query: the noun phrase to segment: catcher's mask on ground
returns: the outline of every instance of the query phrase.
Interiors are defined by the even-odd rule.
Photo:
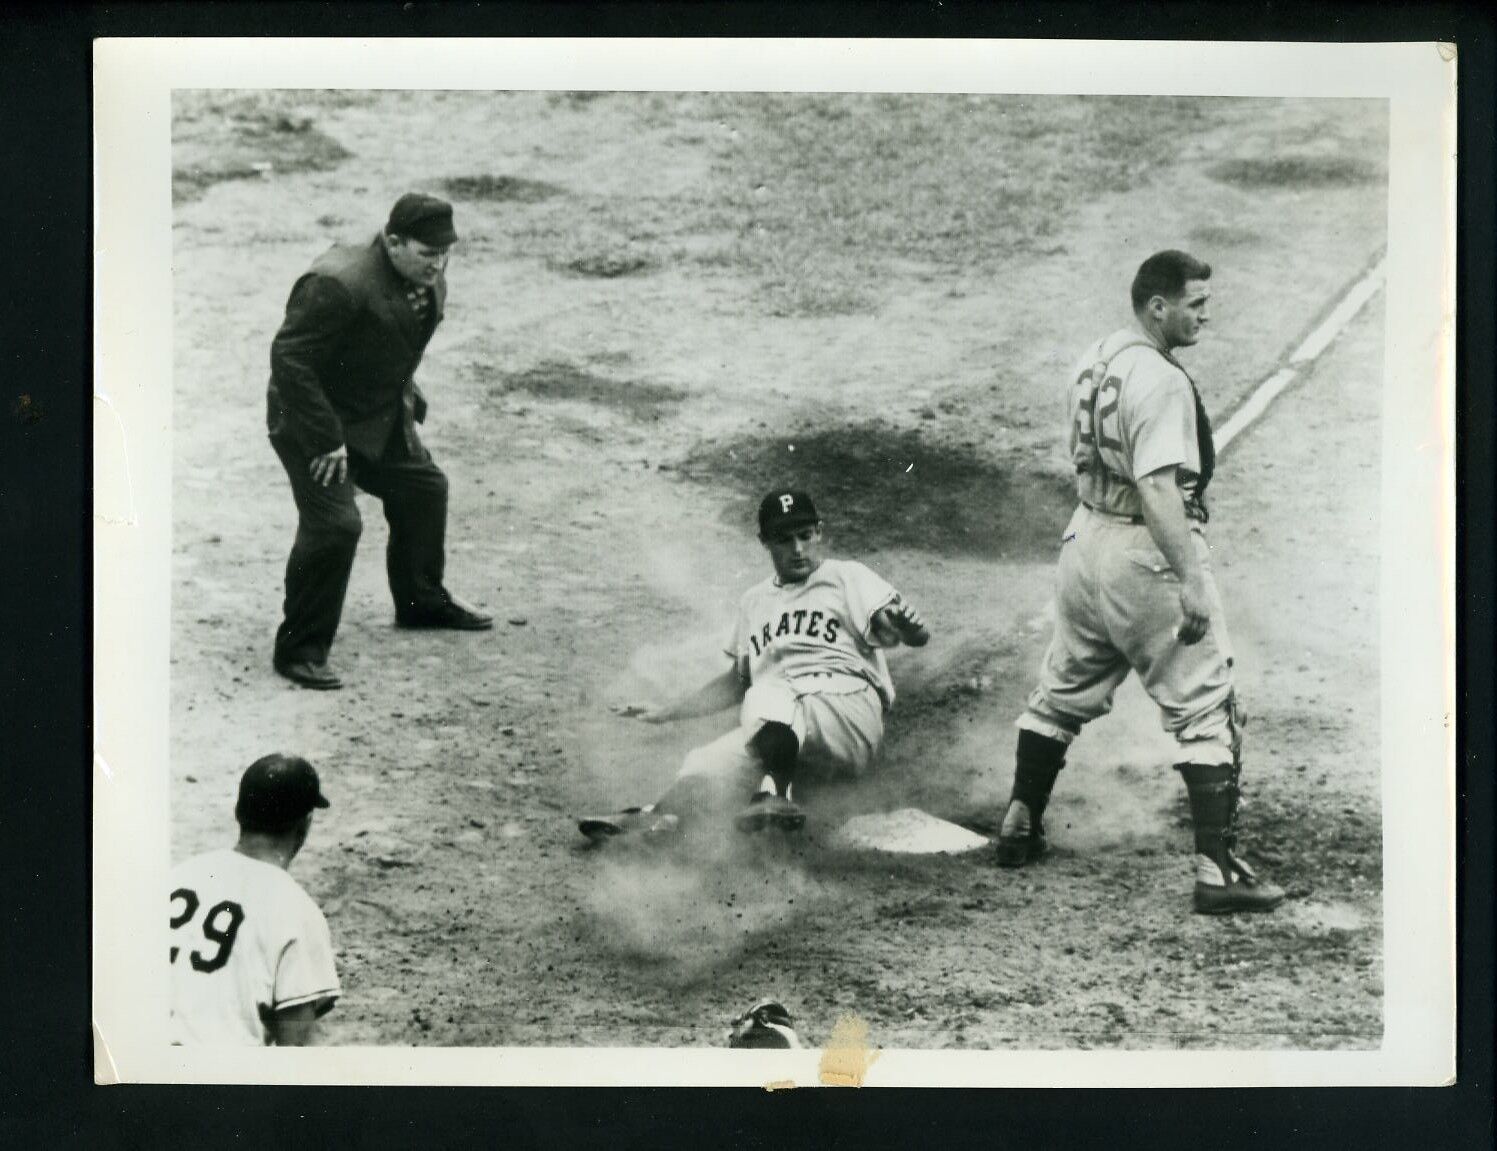
[[[744,1014],[734,1019],[728,1036],[729,1046],[735,1048],[789,1049],[802,1047],[794,1028],[792,1017],[783,1005],[774,1000],[762,1000]]]

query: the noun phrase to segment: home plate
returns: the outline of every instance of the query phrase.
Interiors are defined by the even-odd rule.
[[[834,833],[833,840],[842,846],[896,853],[923,854],[943,853],[952,854],[973,850],[988,845],[988,839],[965,828],[915,808],[904,808],[891,812],[869,814],[851,818]]]

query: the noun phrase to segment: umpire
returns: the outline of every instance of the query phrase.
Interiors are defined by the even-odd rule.
[[[272,343],[268,407],[269,439],[287,472],[298,513],[298,527],[285,575],[284,616],[275,638],[274,667],[282,675],[308,689],[336,689],[342,682],[325,662],[338,626],[362,523],[354,498],[354,485],[381,500],[389,528],[387,567],[397,626],[485,630],[493,620],[446,591],[443,580],[448,481],[422,444],[415,426],[424,420],[427,404],[413,377],[424,350],[443,315],[446,295],[445,266],[455,239],[451,204],[427,195],[409,192],[395,203],[385,227],[368,245],[335,245],[317,259],[291,290],[283,322]]]

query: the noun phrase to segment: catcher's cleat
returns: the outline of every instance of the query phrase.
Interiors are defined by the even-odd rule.
[[[995,846],[996,860],[999,866],[1010,868],[1021,867],[1040,858],[1049,849],[1041,820],[1033,816],[1027,804],[1020,800],[1012,800],[1006,811]]]
[[[596,842],[624,835],[633,835],[648,838],[664,838],[672,835],[679,830],[679,817],[673,814],[655,812],[652,807],[632,807],[611,815],[582,817],[578,823],[579,829],[584,836]]]
[[[793,1025],[793,1020],[786,1008],[776,1001],[766,999],[757,1003],[746,1012],[733,1020],[728,1035],[729,1048],[792,1049],[802,1047]]]
[[[1223,868],[1214,860],[1203,854],[1196,855],[1196,880],[1193,898],[1194,912],[1205,914],[1222,914],[1271,911],[1285,899],[1285,892],[1277,886],[1260,879],[1246,863],[1233,854],[1227,853],[1229,875],[1224,875]]]
[[[740,832],[755,833],[771,828],[783,831],[795,831],[801,829],[806,821],[804,811],[792,801],[769,792],[760,792],[754,796],[749,805],[735,817],[735,825]]]

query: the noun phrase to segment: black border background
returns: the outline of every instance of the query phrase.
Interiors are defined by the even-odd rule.
[[[884,1146],[928,1141],[1046,1147],[1326,1145],[1492,1146],[1493,1140],[1493,740],[1492,675],[1493,293],[1493,21],[1478,5],[1030,3],[978,6],[948,1],[801,3],[283,3],[0,5],[0,272],[0,497],[0,837],[6,881],[0,891],[0,978],[6,1011],[0,1033],[0,1145],[154,1149],[276,1142],[292,1148],[606,1143],[618,1147],[709,1144]],[[1458,516],[1459,585],[1460,1004],[1459,1083],[1450,1089],[1143,1091],[764,1091],[93,1087],[89,1013],[91,546],[90,542],[91,42],[93,36],[326,36],[720,36],[1043,37],[1263,40],[1456,41],[1460,49]]]

